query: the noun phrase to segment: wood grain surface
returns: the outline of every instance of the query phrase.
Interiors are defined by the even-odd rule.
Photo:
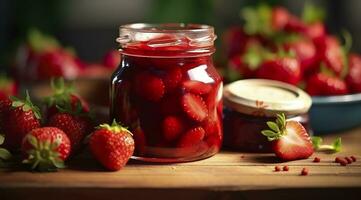
[[[201,199],[260,199],[267,198],[271,195],[278,199],[282,199],[327,198],[338,199],[336,198],[361,199],[361,127],[347,132],[325,137],[325,143],[330,142],[338,136],[342,137],[343,147],[342,152],[335,154],[329,154],[321,152],[315,153],[310,159],[281,163],[271,154],[255,154],[238,152],[224,151],[208,159],[195,162],[176,164],[151,164],[132,161],[122,170],[118,172],[106,172],[86,154],[68,164],[68,168],[55,173],[34,173],[21,170],[0,170],[0,199],[44,199],[50,195],[54,199],[101,199],[105,196],[109,199],[154,199]],[[335,156],[350,156],[357,156],[358,161],[343,167],[334,162]],[[287,166],[291,169],[287,172],[274,172],[274,165]],[[303,167],[307,167],[309,171],[309,176],[300,176],[300,172]],[[321,157],[321,163],[311,162],[315,156]]]

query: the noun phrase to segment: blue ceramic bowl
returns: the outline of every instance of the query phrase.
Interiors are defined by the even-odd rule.
[[[310,111],[310,116],[311,126],[313,129],[315,135],[333,133],[346,130],[357,126],[361,125],[361,92],[360,94],[344,95],[340,96],[320,97],[312,97],[312,105]]]

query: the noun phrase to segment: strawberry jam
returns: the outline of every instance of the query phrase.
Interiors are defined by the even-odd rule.
[[[120,43],[121,59],[120,65],[113,75],[111,85],[111,119],[115,119],[128,127],[133,134],[135,142],[135,152],[133,158],[135,159],[153,162],[180,162],[197,160],[212,156],[219,151],[222,140],[222,81],[213,65],[211,56],[214,51],[213,43],[216,37],[212,27],[200,25],[166,24],[162,25],[133,24],[120,27],[120,37],[116,40]]]
[[[225,146],[231,149],[236,150],[252,152],[272,152],[271,144],[264,135],[260,134],[262,130],[267,129],[267,122],[276,120],[276,114],[284,113],[288,120],[292,120],[300,122],[310,134],[309,119],[307,113],[311,105],[311,99],[308,94],[296,87],[282,82],[262,79],[248,79],[237,81],[225,86],[224,95],[224,101],[225,105],[224,114],[224,142]]]

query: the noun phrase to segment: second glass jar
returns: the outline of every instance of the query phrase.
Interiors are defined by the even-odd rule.
[[[197,160],[212,156],[219,151],[222,141],[222,81],[213,65],[211,56],[214,51],[213,44],[215,37],[212,27],[201,25],[168,24],[164,25],[130,24],[121,27],[119,39],[122,57],[120,66],[112,76],[111,89],[111,117],[127,126],[133,134],[135,141],[136,148],[133,158],[153,162],[180,162]]]

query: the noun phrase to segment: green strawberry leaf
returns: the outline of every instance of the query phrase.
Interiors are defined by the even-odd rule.
[[[286,118],[283,112],[282,114],[278,114],[276,119],[275,122],[269,121],[266,123],[270,130],[262,130],[261,133],[262,134],[267,137],[268,140],[270,141],[277,140],[286,134]]]
[[[271,21],[272,13],[271,7],[265,4],[262,4],[256,7],[247,7],[241,10],[241,14],[240,12],[241,17],[245,22],[244,29],[246,33],[250,35],[259,34],[263,35],[268,36],[272,35],[274,32],[272,29]]]
[[[340,152],[342,147],[342,145],[341,138],[337,138],[332,144],[328,145],[326,145],[322,144],[323,141],[321,137],[314,136],[312,137],[311,137],[314,149],[318,151],[324,151],[332,153]]]
[[[315,5],[307,1],[304,5],[302,16],[303,17],[301,17],[304,22],[308,24],[312,24],[312,23],[324,21],[324,20],[326,16],[326,12],[323,8],[315,6]]]
[[[4,160],[8,160],[12,157],[11,153],[7,150],[3,148],[0,148],[0,159]]]
[[[5,136],[2,134],[0,134],[0,145],[2,145],[3,144],[5,140]]]
[[[344,40],[344,44],[341,49],[342,50],[342,54],[343,68],[341,72],[341,78],[345,78],[347,75],[349,70],[348,55],[351,49],[352,45],[352,37],[350,33],[351,32],[345,31],[347,30],[342,30],[342,35]]]

